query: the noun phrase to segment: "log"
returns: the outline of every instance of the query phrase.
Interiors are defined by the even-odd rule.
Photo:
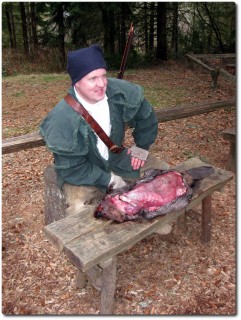
[[[43,138],[36,132],[34,133],[28,134],[20,136],[4,139],[2,143],[2,154],[6,154],[16,152],[18,151],[36,147],[43,146],[44,144]]]
[[[236,99],[228,100],[214,102],[204,103],[195,105],[181,106],[171,107],[167,107],[160,109],[154,108],[159,122],[164,122],[192,116],[200,114],[214,111],[220,108],[228,109],[236,106]],[[3,139],[2,146],[2,154],[6,154],[15,152],[27,149],[37,147],[45,145],[43,139],[38,133],[32,133],[16,137],[11,138]]]
[[[193,69],[194,68],[194,64],[210,72],[212,72],[214,69],[203,62],[201,59],[207,59],[211,60],[212,58],[215,59],[219,58],[220,59],[232,59],[232,60],[236,58],[236,55],[234,54],[222,54],[218,55],[210,54],[207,55],[203,54],[186,54],[186,55],[188,62],[188,66]],[[236,77],[228,72],[224,69],[222,68],[221,67],[219,72],[222,77],[231,82],[236,83]]]
[[[214,102],[211,102],[194,105],[182,106],[170,108],[165,108],[157,110],[155,110],[157,117],[159,122],[162,122],[174,120],[197,115],[214,111],[220,108],[226,109],[234,107],[235,109],[236,105],[236,101],[237,100],[234,99],[230,100]]]
[[[44,172],[45,192],[45,225],[47,225],[53,222],[61,219],[65,217],[66,217],[66,211],[67,205],[65,197],[63,193],[59,188],[57,184],[57,176],[53,165],[51,165],[46,168]]]

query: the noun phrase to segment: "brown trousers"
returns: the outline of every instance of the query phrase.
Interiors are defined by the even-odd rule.
[[[78,213],[89,206],[96,206],[105,194],[97,188],[93,186],[89,187],[83,186],[77,186],[65,183],[63,187],[63,191],[65,195],[68,206],[67,210],[66,208],[67,215]],[[165,170],[169,168],[169,165],[165,162],[150,155],[149,155],[145,165],[141,168],[140,173],[141,178],[144,172],[145,171],[152,168],[156,168]],[[129,181],[131,179],[123,179]]]

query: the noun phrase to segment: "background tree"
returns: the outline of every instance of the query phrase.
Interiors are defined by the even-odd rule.
[[[176,2],[173,2],[172,5],[172,27],[171,44],[171,51],[174,58],[177,58],[178,54],[178,4],[180,3]]]
[[[32,38],[31,36],[31,43],[35,52],[37,51],[38,47],[37,27],[37,21],[36,10],[36,6],[34,2],[30,2],[30,20],[31,22],[30,25]]]
[[[5,3],[3,9],[5,9],[6,20],[9,36],[10,47],[13,49],[16,49],[17,47],[16,38],[15,27],[13,15],[13,4],[11,3]]]
[[[93,43],[98,43],[103,49],[110,68],[115,68],[119,67],[126,41],[126,37],[132,21],[134,26],[134,40],[128,60],[129,67],[135,67],[150,63],[156,59],[160,60],[175,59],[181,57],[189,52],[198,53],[218,53],[235,52],[235,3],[223,2],[204,2],[88,2],[2,2],[3,9],[2,24],[2,44],[4,65],[11,58],[16,61],[16,57],[20,58],[21,52],[25,52],[20,59],[28,61],[38,58],[35,64],[45,63],[49,69],[58,71],[66,69],[66,54],[68,50],[72,50],[87,46]],[[18,48],[18,52],[13,53],[13,48]],[[7,54],[10,47],[11,55]]]
[[[28,36],[27,19],[26,17],[25,4],[24,2],[20,2],[19,5],[19,7],[21,19],[22,30],[23,40],[25,54],[28,56],[29,54],[29,45],[28,40],[29,42]]]
[[[166,2],[158,2],[157,7],[157,42],[156,59],[167,60],[167,41],[166,16],[166,11],[167,5],[166,7]]]

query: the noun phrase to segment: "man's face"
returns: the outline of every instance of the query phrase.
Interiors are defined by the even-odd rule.
[[[87,102],[93,104],[97,102],[102,100],[105,96],[107,85],[107,79],[106,75],[107,73],[105,69],[101,68],[93,71],[88,74],[78,81],[75,85],[75,87],[79,95]]]

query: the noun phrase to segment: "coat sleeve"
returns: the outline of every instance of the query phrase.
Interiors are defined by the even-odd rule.
[[[111,173],[105,171],[98,166],[87,160],[85,156],[67,156],[61,155],[54,153],[55,165],[55,169],[59,179],[59,184],[62,186],[64,182],[74,185],[95,186],[102,190],[106,190],[108,186],[111,177]]]
[[[138,147],[148,150],[150,147],[155,141],[157,136],[158,130],[158,121],[155,112],[153,108],[146,100],[147,99],[143,99],[143,100],[140,107],[137,112],[133,118],[129,123],[130,126],[134,128],[132,134],[135,142]]]

